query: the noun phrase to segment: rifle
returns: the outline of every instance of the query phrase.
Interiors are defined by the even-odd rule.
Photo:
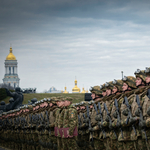
[[[147,94],[147,95],[150,100],[150,89],[148,89]]]
[[[85,127],[88,127],[90,125],[88,123],[89,121],[85,116],[84,112],[83,114],[83,119],[84,117],[83,123],[85,123]]]
[[[92,132],[91,120],[90,119],[89,108],[87,104],[86,106],[87,114],[89,125],[89,131]],[[92,142],[93,140],[93,134],[91,132],[92,136]]]
[[[25,133],[25,126],[26,122],[24,117],[21,117],[21,123],[23,132]]]
[[[8,129],[10,127],[10,123],[7,117],[6,122]]]
[[[50,124],[49,120],[48,111],[46,109],[46,113],[47,119],[48,124]],[[49,126],[48,130],[51,136],[51,131]]]
[[[136,101],[138,105],[138,110],[140,113],[139,126],[140,127],[142,127],[140,128],[144,131],[146,140],[147,142],[146,128],[145,122],[143,118],[142,108],[140,104],[139,96],[137,94],[136,97]]]
[[[101,126],[99,123],[99,125],[102,129],[103,134],[104,133],[106,139],[106,135],[104,130],[102,126],[103,122],[103,115],[101,109],[100,102],[98,102],[98,106],[99,112],[101,119]]]
[[[20,120],[18,115],[18,118],[16,118],[17,128],[19,132],[20,130],[19,125],[20,121],[19,123]]]
[[[32,122],[33,114],[32,117],[30,113],[29,115],[30,121],[29,121],[31,125],[31,129],[32,127]]]
[[[127,97],[125,95],[123,103],[124,104],[127,106],[128,112],[128,116],[126,122],[127,125],[128,123],[130,118],[131,121],[133,119],[131,111],[131,106],[129,105]],[[132,123],[132,127],[135,133],[136,136],[137,134],[137,133],[133,124]]]
[[[104,109],[106,110],[108,119],[109,119],[109,128],[111,131],[112,129],[114,133],[116,137],[117,140],[117,136],[115,131],[112,127],[112,121],[110,115],[110,113],[109,113],[105,102],[104,105]]]
[[[123,139],[124,137],[123,136],[123,132],[121,126],[121,122],[119,110],[117,99],[115,99],[114,104],[116,108],[117,116],[117,125],[120,129],[122,137]]]
[[[98,123],[99,128],[100,128],[105,136],[106,139],[106,135],[104,130],[102,126],[103,120],[101,109],[100,102],[99,104],[98,108],[99,106],[99,111],[101,112],[98,113],[97,107],[95,103],[94,104],[94,108],[96,112],[97,116],[97,121],[98,121],[102,120],[101,121],[101,123],[99,122]],[[100,116],[100,120],[99,118]]]
[[[86,119],[84,112],[83,114],[83,118],[84,118],[83,122],[86,123],[87,122]]]

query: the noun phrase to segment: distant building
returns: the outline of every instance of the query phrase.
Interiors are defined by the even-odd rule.
[[[72,93],[80,93],[80,88],[77,87],[77,80],[73,81],[75,82],[75,85],[73,89],[72,88]]]
[[[61,90],[57,90],[53,85],[47,92],[48,93],[62,93]]]
[[[66,87],[65,86],[65,91],[62,93],[69,93],[66,89],[68,88]]]
[[[18,65],[16,58],[13,54],[12,51],[12,47],[10,47],[10,52],[8,56],[7,56],[4,65],[5,63],[5,74],[3,79],[3,83],[8,85],[14,87],[14,88],[19,87],[19,82],[20,80],[17,73],[17,63]]]

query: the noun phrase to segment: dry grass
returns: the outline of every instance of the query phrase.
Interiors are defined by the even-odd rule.
[[[30,100],[34,98],[37,98],[37,100],[40,100],[44,98],[49,98],[54,96],[55,97],[61,96],[64,97],[72,97],[74,99],[73,102],[73,103],[77,103],[84,100],[85,94],[79,93],[69,93],[71,94],[67,93],[69,94],[57,93],[34,93],[32,94],[24,94],[24,99],[23,104],[27,104],[28,102],[28,100]],[[6,102],[4,103],[9,103],[9,101],[10,97],[8,97],[2,100]]]

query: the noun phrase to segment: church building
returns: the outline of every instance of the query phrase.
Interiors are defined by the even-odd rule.
[[[75,85],[73,89],[72,88],[72,93],[80,93],[80,88],[78,88],[77,84],[77,80],[75,79],[74,83],[75,81]]]
[[[10,86],[15,87],[13,88],[19,87],[19,82],[20,80],[17,73],[17,63],[18,65],[16,58],[13,54],[12,51],[12,47],[10,47],[10,52],[6,58],[4,65],[5,63],[5,74],[3,79],[3,83],[6,84],[8,84]]]

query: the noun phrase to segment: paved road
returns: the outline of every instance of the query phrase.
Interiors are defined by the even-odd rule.
[[[0,150],[6,150],[4,149],[0,147]]]

